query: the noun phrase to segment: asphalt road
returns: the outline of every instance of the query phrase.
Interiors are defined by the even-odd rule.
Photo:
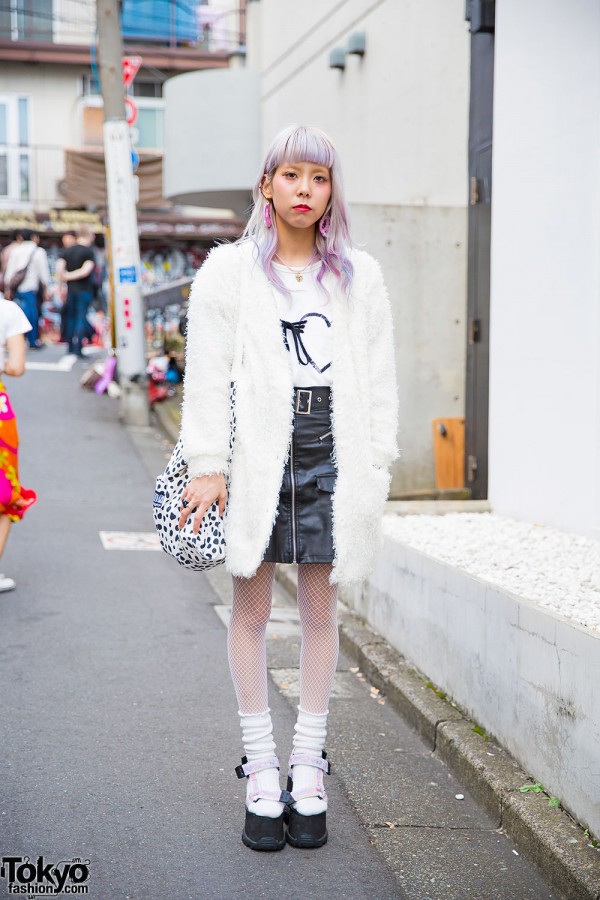
[[[225,641],[230,587],[222,568],[209,578],[183,570],[160,551],[105,549],[99,532],[152,533],[153,476],[164,466],[167,443],[154,429],[127,429],[118,422],[118,403],[81,389],[77,383],[85,365],[78,362],[72,370],[33,370],[8,385],[21,431],[21,481],[38,492],[39,502],[13,530],[0,569],[18,581],[17,591],[0,595],[2,712],[0,850],[3,856],[44,858],[44,864],[81,860],[89,867],[88,896],[100,900],[153,900],[199,898],[413,898],[420,900],[548,898],[556,896],[399,716],[342,656],[331,706],[329,751],[334,773],[328,780],[330,842],[321,850],[258,854],[241,844],[244,788],[232,772],[241,754],[236,704],[227,666]],[[289,598],[278,592],[269,638],[270,698],[280,756],[285,766],[295,718],[299,633],[297,614]],[[38,364],[57,362],[64,351],[52,347],[28,358]],[[0,877],[0,896],[8,896],[7,878]]]

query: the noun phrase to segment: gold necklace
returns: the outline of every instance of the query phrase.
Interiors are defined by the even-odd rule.
[[[308,267],[312,262],[317,252],[313,251],[312,255],[306,264],[298,271],[291,267],[277,254],[275,256],[288,270],[294,274],[297,282],[303,282],[303,274]]]

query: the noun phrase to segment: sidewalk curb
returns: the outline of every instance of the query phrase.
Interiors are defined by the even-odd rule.
[[[343,606],[339,618],[340,646],[354,660],[373,685],[381,690],[430,746],[432,751],[447,764],[483,807],[518,844],[551,884],[569,900],[600,900],[600,851],[591,846],[582,829],[562,807],[549,807],[547,794],[521,793],[519,788],[531,780],[514,759],[490,738],[473,730],[475,724],[448,701],[389,644],[352,612]],[[277,566],[277,579],[292,596],[296,596],[296,574],[294,566]]]
[[[159,427],[174,444],[177,442],[179,435],[179,418],[175,416],[171,413],[171,408],[168,401],[152,404],[152,411],[156,417]]]
[[[569,900],[600,900],[600,851],[591,846],[582,829],[562,807],[549,807],[547,794],[521,793],[519,788],[532,779],[507,752],[486,735],[474,732],[475,723],[435,690],[434,686],[376,632],[342,604],[339,619],[340,646],[354,660],[373,685],[381,690],[431,748],[457,776],[481,805],[514,840],[549,882]],[[155,404],[153,408],[161,428],[174,443],[178,437],[178,425],[165,404]],[[277,565],[276,579],[292,597],[296,598],[297,574],[295,566]]]

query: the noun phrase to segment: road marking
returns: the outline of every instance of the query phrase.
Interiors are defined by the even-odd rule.
[[[71,371],[77,359],[77,357],[73,354],[67,354],[56,362],[47,362],[27,361],[26,366],[26,370],[31,371],[44,371],[67,372]]]
[[[131,550],[160,551],[162,550],[157,533],[132,532],[100,531],[99,535],[105,550]]]

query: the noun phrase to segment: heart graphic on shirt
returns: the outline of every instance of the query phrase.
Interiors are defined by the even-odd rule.
[[[284,344],[288,351],[295,352],[300,365],[305,366],[310,364],[319,373],[326,371],[331,365],[331,361],[321,366],[314,360],[308,347],[315,353],[315,338],[317,334],[315,330],[323,327],[322,322],[326,328],[331,327],[331,322],[321,313],[312,312],[304,314],[297,322],[292,322],[281,319]],[[308,321],[316,318],[316,322]],[[291,334],[288,340],[288,330]],[[293,351],[290,347],[293,342]]]
[[[299,321],[306,324],[303,330],[303,342],[306,348],[313,349],[315,343],[311,339],[311,334],[316,334],[322,327],[331,328],[331,321],[324,314],[313,312],[303,314]],[[319,373],[325,372],[331,365],[331,360],[322,366],[319,365],[319,361],[315,360],[311,352],[307,352],[310,362]],[[307,321],[312,318],[311,322]]]

